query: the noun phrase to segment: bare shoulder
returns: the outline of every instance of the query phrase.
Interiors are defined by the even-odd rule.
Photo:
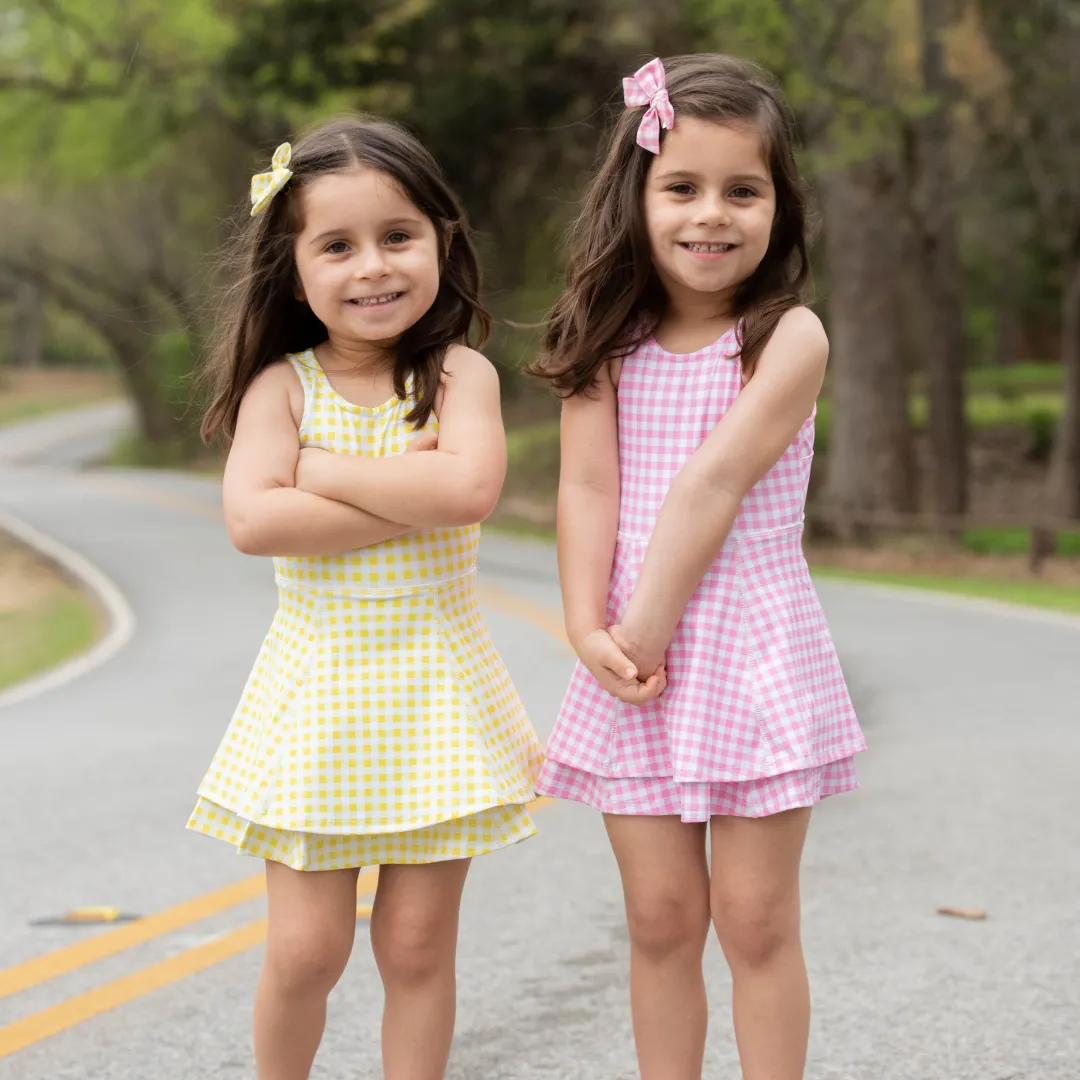
[[[474,384],[482,383],[498,387],[499,379],[496,367],[490,360],[478,351],[463,345],[452,345],[447,351],[443,367],[445,375],[451,378],[458,377],[465,379]]]
[[[762,354],[760,364],[766,365],[795,363],[809,370],[824,370],[829,356],[829,341],[824,327],[818,316],[806,306],[799,306],[786,311],[781,317]]]
[[[287,402],[290,411],[298,426],[303,415],[304,405],[304,390],[299,378],[291,363],[283,359],[269,364],[256,375],[244,395],[244,404],[257,406],[260,410],[266,408],[280,407],[283,402]]]

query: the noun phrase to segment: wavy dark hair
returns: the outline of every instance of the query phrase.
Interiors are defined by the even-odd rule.
[[[571,247],[564,290],[549,316],[541,354],[529,372],[547,380],[564,397],[588,391],[604,362],[628,355],[655,330],[666,309],[666,294],[653,268],[643,209],[644,184],[654,156],[635,143],[645,106],[621,110],[601,152],[601,162],[586,191],[581,211],[571,230]],[[693,54],[664,60],[667,90],[676,115],[720,123],[751,126],[760,132],[776,195],[776,210],[768,249],[758,268],[735,291],[733,315],[742,319],[741,363],[749,374],[784,312],[807,301],[812,280],[808,255],[808,201],[795,159],[794,120],[774,80],[761,67],[723,54]]]
[[[293,242],[303,226],[301,197],[304,188],[321,175],[364,167],[374,168],[394,180],[414,205],[431,220],[440,239],[449,234],[449,242],[440,244],[440,280],[436,299],[424,316],[404,333],[397,345],[392,379],[396,396],[405,400],[407,376],[414,375],[414,405],[406,419],[417,427],[423,426],[432,411],[441,380],[446,351],[452,343],[485,344],[492,320],[480,301],[481,271],[462,206],[447,184],[436,161],[411,133],[392,122],[357,116],[327,122],[304,135],[291,150],[291,178],[263,212],[252,219],[247,213],[226,258],[233,280],[224,294],[214,343],[202,375],[210,402],[200,428],[204,441],[232,438],[242,398],[259,372],[285,355],[314,347],[327,339],[327,329],[306,303],[296,298],[297,273]],[[474,341],[469,341],[474,325],[478,332]]]

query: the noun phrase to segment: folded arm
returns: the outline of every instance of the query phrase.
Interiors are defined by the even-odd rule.
[[[313,452],[303,456],[297,482],[304,490],[357,507],[379,516],[401,520],[414,527],[459,526],[480,522],[490,515],[500,496],[506,469],[506,449],[497,372],[487,359],[472,349],[452,346],[446,358],[444,391],[439,412],[438,448],[420,453],[378,458]]]
[[[731,531],[745,494],[779,461],[812,411],[821,387],[828,355],[828,341],[818,318],[805,307],[786,312],[763,351],[753,375],[718,424],[672,481],[650,539],[643,565],[621,627],[631,658],[643,664],[659,662],[691,597]]]
[[[294,480],[300,449],[297,421],[303,410],[303,390],[290,364],[278,363],[261,372],[243,398],[225,470],[223,492],[225,520],[233,545],[246,554],[266,556],[335,554],[375,544],[411,531],[411,526],[386,520],[351,506],[295,488]]]

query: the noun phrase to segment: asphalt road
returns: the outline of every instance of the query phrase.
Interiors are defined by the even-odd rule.
[[[100,452],[126,413],[108,407],[0,431],[0,509],[75,551],[109,577],[135,613],[135,634],[107,663],[34,697],[0,707],[0,818],[5,826],[0,874],[0,1080],[241,1080],[252,1076],[249,1012],[259,965],[260,865],[184,828],[197,785],[228,719],[275,605],[268,561],[237,555],[224,536],[216,486],[185,476],[80,468]],[[810,1080],[1079,1080],[1080,1058],[1080,621],[824,581],[819,587],[872,749],[861,760],[862,790],[826,802],[815,813],[804,869],[805,937],[815,999]],[[448,1076],[453,1080],[630,1080],[635,1074],[626,992],[627,948],[617,875],[598,816],[572,804],[539,809],[540,836],[474,863],[463,908],[458,1031]],[[486,615],[542,737],[549,732],[573,659],[558,636],[558,594],[553,552],[545,546],[488,536],[481,556]],[[380,986],[361,925],[353,961],[332,1000],[327,1035],[313,1075],[321,1080],[376,1080]],[[707,953],[712,1020],[706,1076],[739,1077],[728,1013],[730,983],[716,943]],[[34,926],[34,920],[99,903],[153,919],[105,929]],[[984,922],[942,917],[940,904],[985,909]],[[121,935],[137,927],[145,938],[124,949]]]

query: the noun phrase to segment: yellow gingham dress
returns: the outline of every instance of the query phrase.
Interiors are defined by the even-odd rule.
[[[188,828],[234,844],[239,852],[309,871],[394,863],[427,863],[483,854],[524,839],[536,831],[525,805],[532,799],[542,753],[520,699],[482,621],[475,591],[480,527],[428,529],[342,555],[274,558],[280,604],[236,711],[201,786]],[[395,398],[373,409],[350,403],[334,391],[311,351],[289,357],[306,393],[300,443],[342,453],[388,456],[403,452],[416,433],[404,419],[412,404]],[[434,414],[425,427],[438,430]]]

